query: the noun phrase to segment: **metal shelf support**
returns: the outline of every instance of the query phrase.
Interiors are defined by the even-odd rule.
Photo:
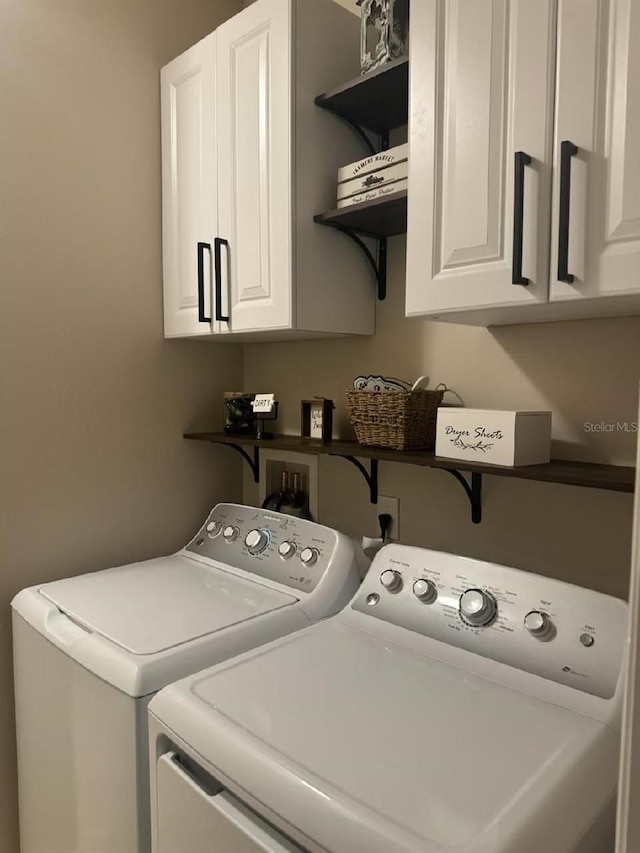
[[[446,468],[441,469],[454,477],[462,486],[469,501],[471,509],[471,519],[474,524],[479,524],[482,520],[482,474],[477,472],[471,472],[469,481],[458,469]],[[356,467],[365,480],[369,491],[370,504],[377,505],[379,494],[379,459],[369,458],[369,469],[356,456],[337,453],[333,453],[329,451],[328,455],[346,460]],[[242,456],[250,467],[255,482],[259,484],[259,473],[260,449],[259,445],[253,445],[253,458],[242,445],[225,441],[220,441],[215,443],[230,447]]]
[[[356,122],[352,121],[350,117],[333,108],[329,108],[323,105],[323,108],[327,109],[349,126],[362,141],[367,151],[370,155],[374,155],[389,148],[390,141],[388,132],[384,132],[373,135],[377,142],[376,144],[368,131]]]
[[[378,244],[377,259],[373,254],[362,238],[354,231],[339,223],[325,222],[323,224],[336,230],[344,234],[354,241],[360,248],[363,252],[374,273],[377,285],[377,297],[381,302],[386,298],[387,286],[387,238],[375,238]]]
[[[242,456],[248,464],[252,472],[255,483],[259,483],[259,446],[255,445],[253,448],[253,460],[244,447],[240,445],[224,442],[218,442],[221,444],[232,448]]]
[[[346,460],[353,464],[360,472],[366,481],[369,488],[370,496],[370,502],[374,505],[378,503],[378,460],[374,459],[370,459],[370,468],[369,472],[365,467],[356,457],[337,454],[329,454]]]
[[[482,503],[481,499],[482,485],[482,474],[475,472],[471,472],[471,479],[470,483],[457,469],[442,469],[453,476],[462,486],[469,500],[471,508],[471,519],[474,524],[479,524],[482,519]]]

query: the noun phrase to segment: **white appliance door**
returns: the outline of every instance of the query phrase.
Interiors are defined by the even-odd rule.
[[[53,582],[40,587],[40,594],[81,625],[106,638],[130,653],[140,655],[156,654],[258,617],[296,602],[296,598],[253,581],[235,575],[218,566],[201,563],[179,554]]]
[[[180,764],[176,754],[170,751],[159,758],[157,772],[157,853],[266,853],[301,853],[302,849],[292,844],[226,791],[209,791]]]
[[[640,657],[638,645],[640,641],[640,473],[637,473],[630,594],[629,637],[626,694],[623,723],[618,804],[618,815],[616,845],[616,853],[637,853],[640,849],[640,810],[638,806],[640,799]],[[640,443],[638,444],[637,469],[640,472]]]

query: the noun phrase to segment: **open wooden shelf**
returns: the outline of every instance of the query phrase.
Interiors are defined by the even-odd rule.
[[[249,464],[257,483],[259,474],[259,448],[267,448],[319,455],[330,455],[346,459],[357,467],[369,486],[371,502],[375,504],[378,498],[378,465],[380,461],[429,467],[446,471],[457,479],[463,487],[471,504],[471,517],[475,524],[481,521],[481,487],[483,474],[628,493],[633,493],[635,485],[635,467],[620,466],[565,460],[553,460],[547,464],[509,468],[436,456],[431,451],[398,451],[381,448],[363,446],[354,441],[335,440],[327,443],[297,436],[277,435],[272,439],[259,440],[252,436],[227,434],[218,432],[200,433],[187,433],[183,436],[188,439],[228,445],[241,454]],[[360,460],[369,460],[370,466],[368,472]],[[466,472],[470,474],[470,483],[459,473]],[[253,448],[253,460],[246,449]]]
[[[237,435],[228,435],[224,433],[186,433],[184,438],[217,443],[255,446],[320,455],[353,456],[368,459],[444,469],[454,468],[461,471],[481,473],[497,476],[557,483],[629,493],[634,493],[635,477],[635,468],[631,466],[621,466],[565,460],[553,460],[547,464],[515,467],[510,468],[435,456],[432,451],[400,451],[363,446],[354,441],[335,440],[327,443],[288,435],[278,435],[269,440],[258,440],[251,436]]]
[[[395,194],[330,211],[315,216],[314,221],[320,224],[335,227],[365,236],[377,238],[386,238],[406,233],[407,227],[407,190]]]
[[[338,115],[352,124],[380,135],[386,135],[392,130],[408,123],[408,114],[409,63],[407,57],[389,63],[367,74],[357,78],[317,97],[314,101],[317,105]]]

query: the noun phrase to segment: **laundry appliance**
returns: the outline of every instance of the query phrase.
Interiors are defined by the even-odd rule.
[[[147,714],[148,701],[160,688],[188,674],[305,627],[338,610],[349,601],[360,581],[353,540],[318,523],[246,506],[217,504],[193,540],[175,555],[41,585],[21,591],[12,602],[13,618],[21,853],[146,853],[150,847]]]
[[[182,680],[160,692],[150,704],[151,803],[154,853],[438,853],[607,853],[613,852],[623,658],[627,625],[627,603],[599,593],[507,567],[429,550],[390,544],[377,553],[365,580],[343,612],[319,624]]]

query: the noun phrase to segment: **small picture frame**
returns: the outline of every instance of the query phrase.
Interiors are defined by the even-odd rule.
[[[332,400],[318,397],[311,400],[301,400],[301,437],[321,441],[325,443],[332,441],[333,413],[334,405]]]

